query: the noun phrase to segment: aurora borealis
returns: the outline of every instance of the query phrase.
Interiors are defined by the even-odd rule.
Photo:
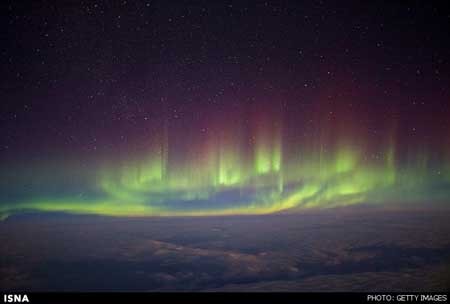
[[[441,166],[446,163],[445,154],[439,160],[435,149],[432,158],[425,152],[409,151],[399,146],[394,127],[390,124],[378,139],[359,129],[356,123],[345,120],[345,115],[337,111],[333,119],[319,120],[314,133],[299,140],[289,139],[288,123],[279,112],[269,108],[258,111],[247,111],[235,117],[234,122],[217,123],[209,122],[209,134],[200,133],[187,135],[188,148],[172,150],[172,140],[181,134],[173,135],[166,118],[162,118],[163,123],[152,132],[153,138],[143,153],[110,160],[90,169],[85,182],[66,185],[68,191],[56,190],[58,182],[53,186],[43,185],[57,195],[47,194],[41,188],[29,198],[1,205],[1,212],[3,217],[15,212],[28,211],[52,211],[73,213],[127,216],[154,216],[264,214],[283,211],[292,212],[315,208],[339,207],[365,203],[386,205],[424,202],[445,202],[450,196],[450,172]],[[70,175],[70,169],[61,174]]]
[[[141,3],[131,7],[100,5],[84,8],[61,7],[68,19],[60,20],[48,11],[33,12],[23,25],[12,17],[9,24],[16,30],[27,27],[22,37],[11,36],[11,48],[5,51],[5,110],[2,116],[3,135],[0,192],[0,218],[23,212],[56,212],[120,216],[189,216],[266,214],[359,205],[398,206],[405,208],[415,205],[426,207],[435,204],[446,205],[450,197],[450,115],[446,50],[438,33],[439,23],[431,30],[396,22],[404,10],[395,7],[387,18],[365,11],[371,22],[348,17],[365,10],[357,5],[349,12],[336,8],[300,7],[294,4],[282,9],[267,4],[255,5],[252,11],[241,5],[179,6]],[[343,31],[336,31],[336,20],[342,23]],[[11,5],[11,10],[21,10]]]

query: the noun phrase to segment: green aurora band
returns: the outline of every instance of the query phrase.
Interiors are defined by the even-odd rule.
[[[263,214],[289,210],[299,210],[309,208],[323,208],[350,205],[367,202],[407,202],[432,200],[445,201],[450,197],[450,181],[448,173],[440,172],[435,173],[420,166],[413,168],[398,168],[395,163],[392,150],[386,151],[384,157],[374,164],[364,162],[361,155],[349,149],[342,148],[332,156],[316,160],[314,155],[305,158],[304,162],[292,163],[282,170],[278,149],[261,149],[256,153],[253,166],[246,168],[235,154],[225,150],[216,161],[216,166],[193,164],[191,170],[185,168],[174,172],[168,172],[165,166],[166,162],[164,155],[158,154],[146,161],[137,162],[114,169],[106,169],[99,173],[97,187],[101,196],[94,198],[65,197],[61,199],[44,198],[11,204],[2,204],[0,211],[3,218],[10,214],[22,211],[48,211],[123,216],[171,216],[188,215],[197,216],[208,215]]]
[[[77,189],[86,195],[66,194],[56,195],[41,193],[18,199],[10,199],[3,197],[0,206],[0,214],[3,219],[12,214],[22,212],[62,212],[78,214],[91,214],[117,216],[195,216],[253,214],[265,214],[279,212],[292,212],[314,208],[318,209],[353,205],[362,203],[375,204],[392,204],[446,202],[450,199],[450,167],[441,160],[434,164],[425,152],[410,155],[407,161],[401,160],[396,149],[394,140],[389,140],[373,158],[363,144],[337,139],[334,144],[310,144],[310,151],[298,149],[294,157],[286,155],[285,151],[289,144],[283,141],[281,129],[272,126],[256,130],[251,144],[244,146],[239,132],[223,132],[204,143],[203,147],[182,161],[171,160],[169,156],[169,141],[165,138],[148,150],[146,156],[136,160],[127,160],[103,166],[94,173],[90,189]]]

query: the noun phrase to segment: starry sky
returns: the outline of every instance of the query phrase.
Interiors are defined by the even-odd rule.
[[[256,214],[372,203],[387,205],[415,203],[426,205],[450,200],[450,136],[449,45],[450,11],[438,2],[372,3],[321,1],[302,3],[295,1],[90,1],[70,3],[6,1],[2,4],[1,82],[0,127],[0,213],[2,217],[22,211],[54,211],[111,215],[193,215]]]

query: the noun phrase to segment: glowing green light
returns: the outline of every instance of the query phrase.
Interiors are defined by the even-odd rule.
[[[342,143],[327,151],[322,147],[316,151],[299,152],[296,157],[286,158],[280,133],[272,130],[258,133],[252,147],[245,149],[240,141],[232,136],[223,136],[209,145],[203,154],[196,155],[183,163],[171,163],[168,154],[169,145],[165,142],[159,144],[145,157],[108,165],[96,173],[89,194],[82,198],[74,196],[53,197],[44,193],[18,202],[1,202],[0,215],[2,219],[11,214],[24,211],[60,212],[122,216],[167,216],[190,215],[196,216],[240,214],[262,214],[290,210],[344,206],[367,202],[381,203],[408,200],[428,199],[445,200],[450,199],[450,165],[437,169],[431,167],[430,160],[425,152],[413,154],[401,165],[396,159],[395,146],[391,143],[374,157],[363,147]]]

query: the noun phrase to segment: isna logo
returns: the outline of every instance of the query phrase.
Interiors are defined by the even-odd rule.
[[[24,295],[18,294],[4,294],[3,301],[5,303],[29,303],[29,300],[27,295],[25,293]]]

